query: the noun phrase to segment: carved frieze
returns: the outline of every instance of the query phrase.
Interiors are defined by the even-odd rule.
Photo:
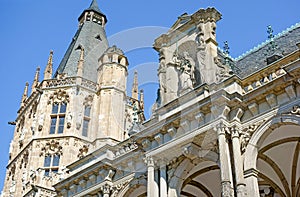
[[[64,90],[59,89],[59,90],[55,92],[49,97],[48,104],[57,103],[66,102],[67,104],[70,100],[70,98],[67,92]]]
[[[46,142],[44,146],[42,146],[40,156],[45,155],[53,155],[55,154],[62,155],[63,151],[62,152],[62,147],[59,142],[60,141],[55,140],[51,140],[51,141]]]

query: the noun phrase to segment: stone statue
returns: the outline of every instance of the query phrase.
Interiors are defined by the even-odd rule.
[[[32,135],[35,135],[35,133],[37,122],[37,118],[35,117],[34,116],[31,127]]]
[[[44,113],[40,115],[38,121],[38,130],[41,131],[43,127],[44,121],[44,115],[45,117]]]
[[[222,62],[221,62],[219,57],[215,57],[214,59],[214,63],[216,64],[218,68],[217,77],[217,81],[219,82],[223,80],[223,79],[231,76],[233,72],[232,71],[230,67],[228,66],[230,65],[222,64]]]
[[[190,56],[188,52],[184,52],[183,55],[183,57],[180,62],[180,80],[181,90],[183,90],[192,89],[195,80],[194,73],[195,66],[195,62]]]
[[[67,114],[66,119],[67,124],[67,128],[71,128],[72,116],[72,112],[69,111]]]

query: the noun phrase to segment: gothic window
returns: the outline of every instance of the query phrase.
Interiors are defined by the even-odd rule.
[[[66,113],[67,103],[63,102],[61,103],[54,103],[52,106],[51,120],[50,127],[50,134],[55,134],[55,133],[59,134],[63,133],[64,128],[65,118]]]
[[[82,132],[82,136],[83,136],[87,137],[88,135],[88,131],[90,119],[91,106],[85,106],[84,113],[83,125]]]
[[[53,155],[48,154],[48,155],[45,156],[44,161],[44,166],[45,174],[43,175],[47,176],[51,176],[52,173],[57,173],[58,171],[60,159],[60,155],[55,154]]]

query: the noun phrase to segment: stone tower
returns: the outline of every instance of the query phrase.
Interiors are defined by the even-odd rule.
[[[101,12],[95,0],[93,0],[89,8],[83,11],[78,19],[79,27],[56,72],[53,72],[53,51],[51,51],[44,73],[44,79],[39,82],[40,68],[37,68],[32,85],[31,94],[28,94],[30,84],[26,83],[19,110],[15,121],[10,123],[16,126],[10,148],[10,155],[3,192],[4,196],[54,196],[55,192],[52,186],[64,177],[68,170],[65,166],[83,157],[92,151],[106,144],[113,144],[128,137],[126,131],[130,126],[130,121],[125,124],[125,114],[126,108],[134,108],[126,102],[130,100],[126,93],[127,68],[128,62],[122,51],[115,46],[109,47],[105,31],[107,20],[106,16]],[[127,119],[131,119],[132,113],[129,113]]]

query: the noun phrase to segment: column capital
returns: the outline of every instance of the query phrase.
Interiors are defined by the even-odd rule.
[[[230,129],[231,136],[232,140],[234,138],[239,138],[240,134],[240,130],[238,129],[236,125],[233,125]]]
[[[223,181],[221,182],[222,188],[222,197],[232,197],[234,196],[233,187],[232,189],[230,181]]]
[[[102,191],[103,195],[108,194],[109,195],[111,190],[111,186],[109,184],[105,183],[105,185],[101,186],[100,189]]]
[[[149,155],[151,156],[146,156],[144,159],[145,164],[149,167],[154,167],[156,163],[156,162],[153,157],[154,156]]]

